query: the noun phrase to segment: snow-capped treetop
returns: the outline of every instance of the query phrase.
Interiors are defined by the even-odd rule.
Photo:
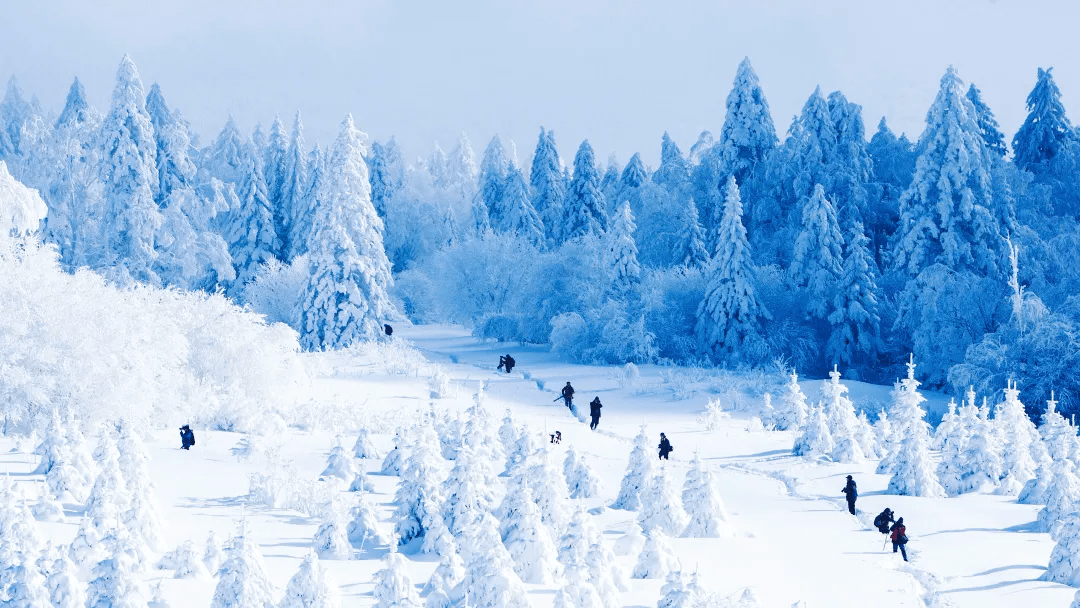
[[[826,199],[823,186],[817,183],[809,200],[802,209],[802,227],[795,241],[793,259],[788,271],[796,285],[806,286],[808,298],[806,308],[810,314],[819,318],[825,318],[833,292],[842,270],[842,249],[844,241],[839,229],[836,211],[831,202]]]
[[[641,280],[641,268],[637,256],[638,250],[633,236],[636,229],[632,212],[628,200],[621,205],[612,223],[611,228],[607,236],[608,244],[608,261],[614,272],[611,290],[614,294],[622,296],[629,293]]]
[[[587,139],[580,145],[574,160],[574,170],[569,190],[566,195],[561,222],[558,227],[561,242],[589,234],[600,235],[608,228],[607,203],[600,189],[599,176],[596,166],[593,150]]]
[[[732,176],[741,183],[757,163],[763,160],[777,144],[777,138],[769,107],[748,57],[740,62],[732,89],[727,98],[726,106],[727,110],[718,145],[725,175]]]
[[[100,121],[100,117],[87,101],[85,89],[80,81],[76,76],[69,90],[64,107],[54,126],[58,129],[96,122]]]
[[[542,126],[529,175],[529,184],[532,195],[532,205],[548,232],[546,238],[551,240],[561,219],[566,191],[553,131],[546,131]]]

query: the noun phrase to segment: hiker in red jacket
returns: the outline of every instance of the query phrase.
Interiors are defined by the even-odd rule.
[[[906,528],[904,524],[904,519],[900,516],[891,528],[891,538],[893,545],[893,552],[896,553],[899,548],[905,562],[908,561],[905,547],[908,541],[906,534]]]

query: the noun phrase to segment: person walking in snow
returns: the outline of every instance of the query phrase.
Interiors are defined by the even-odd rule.
[[[180,434],[182,442],[182,449],[187,450],[196,443],[193,432],[187,423],[180,428]]]
[[[385,335],[389,337],[392,336],[393,332],[393,327],[388,324],[384,324],[384,331]]]
[[[906,552],[906,545],[908,541],[906,534],[906,527],[904,524],[904,519],[900,516],[891,528],[891,538],[893,546],[893,553],[900,551],[905,562],[907,562],[908,558]]]
[[[499,359],[499,364],[497,367],[497,371],[503,370],[506,365],[506,357],[504,356],[500,356]]]
[[[887,534],[890,532],[890,524],[894,522],[894,514],[889,508],[885,508],[874,520],[873,523],[880,533]]]
[[[842,491],[846,496],[847,503],[850,514],[854,515],[856,514],[855,505],[857,494],[856,484],[851,475],[848,475],[846,484]]]
[[[561,391],[561,395],[564,401],[567,408],[572,410],[572,402],[574,393],[574,389],[569,381],[568,381]]]
[[[515,359],[509,354],[507,354],[504,359],[505,370],[508,375],[512,370],[516,363]]]
[[[674,449],[663,431],[660,435],[661,438],[658,446],[659,450],[659,459],[668,460],[670,452]]]
[[[596,430],[601,414],[602,405],[597,395],[590,403],[590,413],[591,419],[590,430]]]

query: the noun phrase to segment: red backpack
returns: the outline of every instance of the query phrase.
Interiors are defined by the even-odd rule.
[[[891,538],[894,543],[901,544],[905,544],[909,541],[906,536],[906,526],[901,525],[896,527],[892,531]]]

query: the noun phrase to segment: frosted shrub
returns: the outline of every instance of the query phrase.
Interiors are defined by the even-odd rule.
[[[209,576],[202,558],[196,550],[194,544],[190,541],[186,541],[171,552],[162,557],[161,562],[166,568],[175,570],[174,578],[205,578]]]
[[[808,411],[807,400],[798,383],[798,375],[793,371],[784,392],[781,396],[779,405],[776,409],[774,416],[773,423],[778,430],[793,430],[802,427],[805,423]]]
[[[647,532],[658,529],[670,536],[681,535],[687,525],[688,517],[683,507],[681,498],[675,489],[674,485],[667,473],[666,467],[660,467],[655,475],[648,478],[640,494],[641,505],[639,519],[643,529]]]
[[[302,294],[310,274],[310,262],[307,255],[302,255],[285,264],[272,257],[258,268],[253,279],[244,285],[239,299],[257,312],[265,316],[269,322],[282,323],[295,329],[301,327],[298,312]]]
[[[351,457],[341,445],[334,446],[328,455],[326,467],[320,475],[321,479],[337,478],[350,483],[356,476],[360,472]]]
[[[689,516],[689,521],[682,533],[684,537],[717,537],[727,535],[731,533],[727,519],[727,513],[721,498],[715,477],[706,464],[695,454],[683,486],[682,503]]]
[[[226,559],[218,571],[218,580],[210,608],[273,608],[274,586],[266,574],[262,556],[257,544],[245,536],[243,529],[233,540]]]
[[[346,531],[349,541],[358,545],[362,549],[366,546],[385,544],[389,542],[389,535],[379,520],[373,506],[365,495],[361,494],[358,504],[352,510],[352,517],[347,526]]]
[[[326,509],[327,515],[316,532],[312,542],[314,550],[321,559],[338,560],[352,560],[353,549],[347,536],[346,523],[335,506],[331,505]]]
[[[451,381],[450,377],[442,366],[434,365],[430,376],[427,383],[429,391],[429,397],[432,399],[442,399],[450,396],[451,388]]]
[[[380,457],[376,448],[370,436],[370,431],[366,428],[360,428],[357,438],[352,448],[353,456],[362,459],[374,459]]]
[[[372,592],[376,608],[400,608],[419,607],[421,603],[416,590],[406,571],[407,559],[395,550],[396,544],[392,543],[391,550],[384,559],[386,565],[383,569],[376,572],[373,579],[374,587]]]
[[[680,569],[680,565],[672,550],[665,534],[659,528],[646,533],[646,542],[638,558],[631,576],[636,579],[663,579],[671,572]]]
[[[715,431],[721,428],[730,418],[730,414],[724,411],[719,399],[710,398],[703,412],[698,418],[698,423],[702,425],[708,431]]]
[[[583,455],[579,455],[572,444],[567,449],[563,465],[563,473],[572,499],[581,498],[592,498],[598,494],[600,485],[599,479]]]
[[[314,553],[309,553],[301,564],[296,574],[291,578],[286,587],[282,600],[278,603],[277,608],[339,608],[341,604],[340,594],[337,583],[321,564],[318,557]]]
[[[648,479],[654,474],[657,467],[656,459],[653,455],[653,448],[646,427],[642,426],[634,441],[634,446],[631,452],[625,475],[621,483],[619,494],[611,506],[615,509],[637,510],[641,503],[640,494]]]

